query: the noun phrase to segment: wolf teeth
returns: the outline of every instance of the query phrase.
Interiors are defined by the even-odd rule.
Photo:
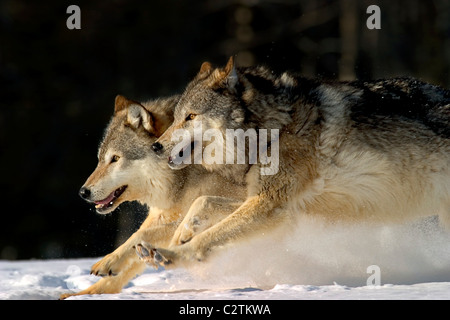
[[[98,208],[102,208],[106,206],[106,204],[99,204],[95,205],[95,208],[100,209]],[[112,206],[114,202],[112,201],[107,204],[110,206]]]

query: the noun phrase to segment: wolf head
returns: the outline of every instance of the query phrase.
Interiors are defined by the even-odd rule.
[[[171,179],[172,175],[167,166],[167,162],[160,159],[151,151],[151,146],[156,140],[170,125],[173,119],[173,110],[178,97],[156,100],[141,104],[137,102],[129,100],[122,96],[116,96],[114,114],[106,129],[98,151],[98,165],[82,187],[79,193],[82,198],[95,205],[97,212],[103,214],[109,213],[116,209],[122,202],[136,200],[142,203],[153,203],[160,198],[168,199],[160,195],[166,194],[172,183]]]
[[[201,150],[205,147],[204,141],[199,147],[198,135],[193,129],[201,127],[202,133],[210,129],[216,129],[221,133],[222,137],[226,136],[226,129],[230,129],[245,128],[244,122],[245,118],[245,109],[236,107],[240,105],[239,96],[237,93],[242,85],[239,80],[239,75],[232,56],[224,68],[213,68],[210,63],[206,62],[202,64],[199,72],[192,82],[188,84],[187,88],[181,97],[174,111],[174,122],[171,126],[158,140],[152,147],[155,152],[169,161],[169,166],[173,169],[181,169],[187,165],[184,163],[176,162],[174,158],[179,158],[186,155],[186,151]],[[192,138],[183,139],[184,142],[179,142],[180,139],[175,138],[178,132],[183,132]],[[223,150],[227,149],[223,146]]]

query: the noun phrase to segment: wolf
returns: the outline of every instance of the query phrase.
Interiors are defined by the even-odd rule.
[[[237,68],[232,56],[224,67],[215,68],[208,62],[203,63],[196,77],[188,84],[175,109],[173,123],[152,146],[153,151],[168,162],[170,169],[179,170],[191,165],[172,161],[177,157],[177,141],[171,138],[177,129],[192,133],[196,121],[201,122],[203,131],[211,129],[220,130],[224,136],[227,129],[255,129],[262,128],[279,130],[278,145],[279,171],[272,175],[262,175],[260,169],[267,165],[261,163],[233,165],[201,162],[207,170],[238,182],[246,181],[248,196],[241,206],[225,218],[181,245],[162,247],[147,243],[138,247],[144,260],[170,267],[188,265],[205,259],[220,246],[229,243],[237,244],[255,235],[274,230],[288,230],[300,215],[324,217],[330,223],[353,223],[357,222],[400,223],[426,215],[439,215],[439,220],[448,229],[450,225],[450,91],[412,78],[400,78],[365,81],[340,82],[306,78],[291,72],[276,74],[264,66]],[[267,142],[267,149],[270,153],[273,141]],[[188,143],[197,143],[193,137]]]
[[[74,295],[111,293],[118,293],[131,279],[144,270],[145,265],[135,253],[134,247],[144,241],[164,246],[171,244],[180,244],[190,239],[196,232],[200,232],[238,207],[245,199],[245,186],[223,178],[216,174],[212,175],[199,165],[185,170],[174,171],[169,168],[164,160],[160,159],[151,150],[151,146],[162,133],[169,127],[173,120],[173,111],[179,96],[153,100],[142,103],[131,100],[119,95],[115,101],[114,114],[106,129],[98,151],[98,165],[78,192],[84,200],[95,205],[96,211],[100,214],[112,213],[121,203],[128,201],[137,201],[150,207],[148,216],[139,229],[121,246],[92,266],[91,273],[103,277],[89,288],[77,293],[62,294],[61,299]]]

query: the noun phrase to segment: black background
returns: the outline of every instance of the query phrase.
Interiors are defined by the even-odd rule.
[[[108,253],[132,231],[143,217],[145,209],[135,204],[124,204],[110,216],[100,216],[77,196],[78,190],[95,167],[97,148],[104,129],[113,111],[114,97],[119,93],[137,101],[180,92],[206,59],[217,65],[225,64],[229,56],[237,54],[237,65],[267,64],[277,71],[292,69],[301,71],[304,75],[341,79],[363,79],[396,76],[413,76],[448,88],[450,84],[450,2],[446,0],[375,1],[345,0],[227,1],[223,0],[193,1],[154,0],[150,1],[40,1],[2,0],[0,4],[0,185],[1,207],[0,259],[59,258],[99,256]],[[67,7],[76,3],[81,9],[81,30],[70,30],[66,27]],[[381,30],[368,30],[366,9],[373,3],[381,8]]]

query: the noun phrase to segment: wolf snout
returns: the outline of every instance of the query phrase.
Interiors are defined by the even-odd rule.
[[[156,143],[152,144],[152,149],[157,155],[161,155],[163,151],[164,148],[162,144],[158,142],[154,142]]]
[[[90,197],[91,193],[91,191],[87,188],[86,187],[82,187],[79,191],[79,193],[80,197],[84,199],[85,200],[86,200]]]

